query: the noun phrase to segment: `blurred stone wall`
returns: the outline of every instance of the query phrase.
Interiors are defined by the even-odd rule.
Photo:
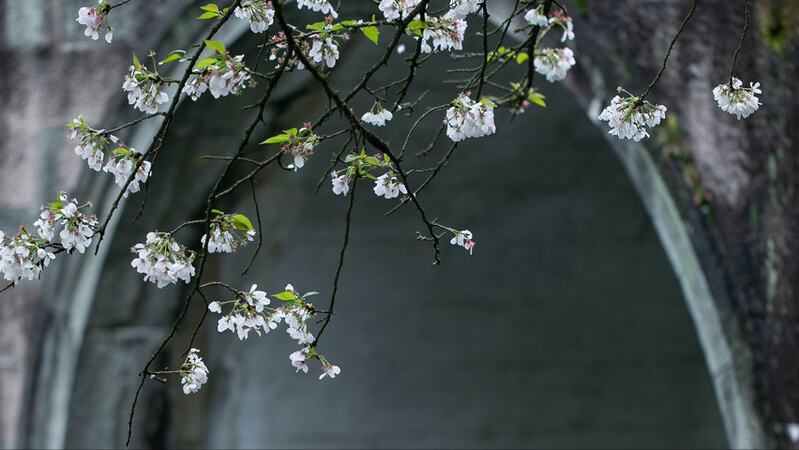
[[[353,229],[334,316],[319,349],[343,369],[340,377],[319,382],[314,374],[295,374],[287,355],[296,348],[282,330],[241,342],[233,334],[217,334],[214,317],[207,317],[195,341],[211,370],[210,381],[199,393],[184,397],[175,379],[166,385],[148,380],[134,420],[134,447],[306,448],[317,447],[724,447],[725,441],[710,380],[680,290],[646,215],[625,174],[599,133],[560,86],[546,87],[548,109],[532,109],[511,123],[499,112],[497,136],[465,142],[435,184],[420,196],[433,217],[472,229],[478,244],[472,257],[460,248],[445,246],[442,267],[431,267],[432,249],[413,238],[422,225],[410,207],[383,218],[392,203],[375,197],[365,182],[358,187]],[[0,317],[8,326],[0,329],[0,440],[2,447],[122,447],[139,373],[181,308],[182,285],[158,290],[129,268],[130,248],[152,229],[166,230],[200,213],[206,191],[221,166],[198,155],[227,154],[251,112],[240,109],[254,99],[250,96],[184,104],[153,171],[141,220],[134,221],[144,196],[130,196],[97,257],[63,257],[40,282],[26,284],[0,295]],[[63,125],[81,113],[91,125],[110,127],[135,117],[119,88],[133,50],[141,56],[154,47],[161,55],[198,37],[197,10],[182,11],[188,1],[133,2],[111,22],[116,29],[114,45],[86,40],[74,18],[80,3],[71,1],[1,2],[0,118],[6,139],[0,140],[1,229],[8,233],[22,221],[32,222],[43,204],[61,187],[74,188],[80,200],[93,199],[101,212],[115,192],[106,174],[90,173],[72,151]],[[248,246],[235,256],[212,256],[210,273],[245,289],[253,282],[272,294],[290,282],[301,291],[320,290],[315,304],[324,309],[341,242],[346,199],[331,194],[326,180],[318,195],[312,191],[336,148],[321,147],[301,172],[267,171],[259,180],[256,192],[264,231],[261,257],[245,277],[239,278],[255,246]],[[325,103],[309,79],[298,77],[279,92],[264,135],[311,119]],[[345,86],[359,78],[374,46],[356,36],[340,62],[333,82]],[[156,366],[177,367],[203,307],[195,298],[185,326]],[[446,103],[455,95],[440,86],[440,74],[431,70],[420,77],[433,103]],[[248,188],[218,207],[255,216]],[[387,136],[396,145],[412,122],[398,113]],[[141,149],[150,129],[122,137]],[[198,246],[196,229],[179,233],[179,241]],[[425,123],[416,136],[429,135],[439,124],[438,118]],[[245,34],[232,51],[250,48],[257,40]],[[401,58],[391,58],[391,73],[403,71]],[[236,27],[222,38],[232,43],[243,30]],[[368,110],[369,100],[355,106]]]

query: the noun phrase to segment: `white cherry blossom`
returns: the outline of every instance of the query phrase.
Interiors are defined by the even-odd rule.
[[[646,127],[654,127],[665,117],[666,107],[662,105],[653,105],[633,95],[623,99],[618,95],[611,100],[611,104],[603,110],[599,116],[599,120],[608,121],[611,128],[609,134],[616,136],[620,139],[631,139],[639,141],[645,137],[650,137]],[[623,88],[619,88],[620,93]]]
[[[576,64],[572,50],[567,47],[555,49],[547,48],[539,51],[534,58],[534,67],[537,72],[545,76],[548,82],[552,82],[561,80],[565,78],[569,69]]]
[[[719,106],[724,111],[736,115],[737,119],[746,118],[759,108],[761,104],[755,94],[762,94],[759,82],[750,84],[749,88],[744,88],[740,79],[733,77],[729,83],[719,85],[713,89],[713,95]]]
[[[317,11],[322,13],[331,15],[337,19],[338,15],[329,2],[325,0],[297,0],[298,9],[305,7],[313,11]]]

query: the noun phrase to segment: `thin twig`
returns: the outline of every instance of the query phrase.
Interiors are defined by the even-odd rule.
[[[673,47],[679,36],[685,28],[688,22],[694,13],[697,6],[697,0],[693,0],[692,8],[684,19],[675,35],[674,36],[671,41],[663,61],[662,67],[653,81],[649,85],[643,94],[639,97],[639,101],[643,102],[645,98],[652,88],[659,80],[666,67],[667,62]]]

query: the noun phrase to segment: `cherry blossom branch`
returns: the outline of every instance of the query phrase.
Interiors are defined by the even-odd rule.
[[[345,228],[343,242],[340,250],[339,259],[336,269],[333,281],[333,285],[329,304],[325,318],[322,325],[310,347],[316,347],[320,338],[328,324],[333,314],[334,304],[341,270],[344,264],[344,257],[349,241],[352,213],[355,195],[355,188],[357,184],[357,176],[353,182],[348,206],[345,218]]]
[[[670,43],[662,64],[662,66],[655,78],[649,85],[643,94],[639,98],[642,103],[652,88],[659,80],[666,67],[667,61],[670,55],[671,51],[679,36],[685,28],[688,22],[691,18],[697,6],[697,0],[693,0],[692,6],[689,12],[682,22],[678,30],[672,39]]]
[[[745,0],[745,21],[741,37],[738,45],[734,53],[732,65],[730,72],[730,83],[732,83],[734,70],[735,70],[737,60],[739,53],[742,48],[749,24],[750,20],[750,4],[749,0]]]
[[[393,153],[387,143],[371,131],[365,128],[355,116],[353,112],[328,82],[327,77],[319,73],[303,53],[299,49],[291,33],[291,29],[283,16],[282,6],[278,4],[275,8],[275,17],[279,25],[286,35],[287,44],[290,50],[294,51],[298,58],[315,79],[322,85],[328,98],[334,102],[339,110],[343,112],[353,128],[357,129],[373,147],[385,154],[389,155],[405,185],[410,186],[408,182],[406,172],[401,168],[399,159]],[[420,214],[422,220],[432,233],[432,225],[428,219],[424,209],[415,196],[411,195],[412,200]],[[434,250],[434,265],[440,264],[440,254],[439,241],[436,237],[433,244]],[[427,0],[423,0],[413,11],[417,11],[426,4]]]
[[[480,72],[478,82],[478,89],[475,97],[479,99],[482,91],[485,80],[485,73],[488,62],[488,52],[487,31],[489,15],[487,8],[487,2],[485,1],[480,5],[483,13],[482,34],[482,63],[480,67]]]
[[[119,7],[128,3],[133,0],[124,0],[120,2],[109,7],[109,10]]]
[[[263,231],[262,222],[259,205],[257,199],[255,187],[255,183],[254,179],[250,179],[250,183],[253,203],[255,208],[257,222],[258,228],[258,243],[256,249],[253,254],[248,264],[242,272],[241,274],[242,276],[246,275],[249,270],[252,266],[254,262],[262,247],[263,241]]]
[[[148,119],[159,116],[163,116],[166,114],[162,112],[156,112],[158,113],[149,114],[138,118],[132,121],[109,130],[105,130],[104,133],[111,134],[115,133],[123,129],[130,127]]]
[[[183,75],[168,109],[164,114],[164,119],[150,144],[148,148],[136,162],[126,182],[123,186],[113,203],[103,223],[96,233],[100,236],[95,249],[95,255],[97,255],[101,243],[105,235],[105,231],[127,188],[136,176],[139,168],[147,157],[160,149],[163,143],[164,138],[172,119],[183,89],[200,55],[205,48],[205,41],[211,40],[218,31],[229,19],[233,13],[234,9],[239,5],[242,0],[234,0],[229,9],[211,29],[203,41],[198,46],[196,51],[190,60],[188,66]]]

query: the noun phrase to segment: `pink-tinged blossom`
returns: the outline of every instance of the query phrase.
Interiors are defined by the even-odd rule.
[[[445,121],[447,125],[447,134],[450,139],[456,142],[460,141],[466,138],[475,138],[493,134],[496,130],[494,122],[493,103],[489,101],[482,101],[478,102],[472,101],[466,94],[462,94],[452,102],[452,106],[447,111]]]
[[[255,33],[262,33],[274,22],[274,10],[271,2],[263,0],[244,0],[234,11],[235,16],[240,19],[248,21],[251,31]]]
[[[138,153],[132,148],[128,149],[117,149],[124,150],[119,158],[109,160],[103,170],[114,175],[116,184],[120,186],[124,186],[134,169],[136,160],[143,156]],[[140,191],[139,183],[145,183],[149,177],[151,168],[151,163],[145,160],[141,162],[133,178],[123,194],[123,197],[127,197],[129,193],[135,193]]]
[[[107,9],[103,7],[104,1],[101,1],[99,7],[83,7],[79,8],[77,22],[85,26],[84,35],[95,40],[99,39],[99,35],[102,30],[102,26],[106,19]],[[109,43],[111,43],[113,35],[113,30],[106,22],[106,27],[107,31],[105,35],[105,40]]]
[[[296,367],[296,372],[299,372],[301,369],[304,373],[308,373],[308,368],[306,358],[310,352],[310,348],[306,347],[302,349],[292,353],[289,356],[292,366]]]
[[[750,88],[744,88],[740,79],[733,77],[730,83],[717,85],[713,90],[713,95],[719,106],[724,111],[736,115],[737,119],[746,118],[758,109],[761,104],[755,94],[763,94],[759,87],[761,83],[750,83]]]
[[[575,37],[573,30],[573,23],[572,18],[568,16],[561,10],[554,12],[554,16],[549,19],[550,24],[551,23],[559,26],[563,29],[563,33],[561,38],[561,42],[565,42],[567,40],[573,40]]]
[[[195,273],[195,269],[192,264],[195,256],[194,252],[189,252],[185,247],[176,243],[169,233],[149,232],[145,244],[138,243],[130,251],[138,255],[131,263],[132,267],[136,268],[137,272],[144,274],[144,281],[150,281],[157,284],[159,289],[169,284],[174,283],[181,279],[187,283]]]
[[[332,379],[336,377],[336,375],[340,374],[341,370],[339,366],[329,364],[325,364],[322,368],[323,372],[319,378],[320,380],[327,376],[328,376]]]
[[[163,83],[155,73],[149,71],[142,66],[136,67],[130,65],[130,73],[125,76],[125,80],[122,87],[124,91],[128,92],[128,102],[136,109],[149,114],[153,114],[158,112],[158,105],[167,102],[169,99],[168,95],[162,91]]]
[[[467,16],[479,10],[484,0],[450,0],[450,9],[448,16],[454,19],[463,19]]]
[[[451,239],[450,244],[455,245],[461,246],[465,249],[469,251],[471,255],[476,242],[472,240],[473,236],[469,230],[462,230],[455,233],[455,236]]]
[[[293,157],[293,163],[287,167],[296,171],[304,166],[306,161],[313,153],[315,148],[319,142],[319,137],[312,132],[310,123],[306,123],[294,134],[288,133],[288,140],[281,148],[282,152]]]
[[[73,198],[68,203],[66,192],[60,192],[58,202],[52,203],[48,207],[42,206],[42,212],[39,219],[32,224],[37,228],[38,235],[46,241],[52,241],[54,237],[56,224],[59,223],[63,227],[59,234],[60,243],[65,250],[70,253],[75,250],[82,254],[90,244],[94,233],[94,229],[98,223],[95,216],[87,216],[80,212],[77,200]]]
[[[211,221],[210,229],[211,238],[208,243],[207,247],[209,253],[232,253],[237,249],[239,245],[245,245],[253,240],[256,231],[249,229],[239,229],[243,226],[236,219],[241,215],[233,214],[220,214]],[[205,234],[201,238],[201,244],[205,246],[207,237]]]
[[[449,13],[442,17],[429,17],[426,22],[427,28],[423,29],[422,43],[421,48],[424,53],[436,52],[446,50],[462,50],[464,35],[467,25],[466,21],[461,19],[455,19]]]
[[[639,141],[645,137],[650,137],[646,127],[654,127],[665,117],[666,107],[662,105],[653,105],[646,101],[641,101],[638,97],[630,96],[624,99],[617,95],[611,100],[611,104],[603,110],[599,116],[599,120],[608,121],[611,128],[609,134],[616,136],[620,139],[631,139]],[[620,92],[624,89],[619,88]]]
[[[562,80],[566,77],[568,70],[576,64],[572,50],[567,47],[555,49],[547,48],[539,51],[534,58],[534,67],[537,72],[545,76],[548,82],[552,82]]]
[[[338,15],[329,2],[325,0],[297,0],[298,9],[305,7],[313,11],[317,11],[322,13],[331,15],[337,19]]]
[[[25,233],[23,229],[16,237],[8,237],[0,230],[0,270],[6,280],[11,281],[15,284],[24,278],[30,280],[32,280],[38,276],[41,270],[41,266],[48,263],[50,258],[45,250],[43,255],[38,247],[39,243],[35,237]],[[50,256],[55,257],[50,252]]]
[[[400,193],[404,194],[408,193],[406,186],[398,180],[393,171],[388,171],[375,180],[374,193],[378,196],[382,196],[389,199],[398,197]]]
[[[182,366],[179,372],[182,378],[183,390],[186,395],[196,392],[207,382],[209,370],[200,357],[198,356],[199,350],[192,347],[186,360]]]
[[[331,176],[332,188],[334,195],[342,195],[346,196],[349,191],[349,179],[347,174],[337,175],[335,171],[331,171]]]
[[[188,95],[195,101],[205,92],[209,91],[214,98],[224,97],[230,94],[239,95],[249,85],[254,85],[249,71],[243,63],[243,55],[232,56],[226,54],[214,56],[216,61],[199,69],[195,69],[181,91]]]
[[[418,6],[420,0],[381,0],[378,7],[388,21],[393,21],[399,19],[405,19],[412,10]]]

